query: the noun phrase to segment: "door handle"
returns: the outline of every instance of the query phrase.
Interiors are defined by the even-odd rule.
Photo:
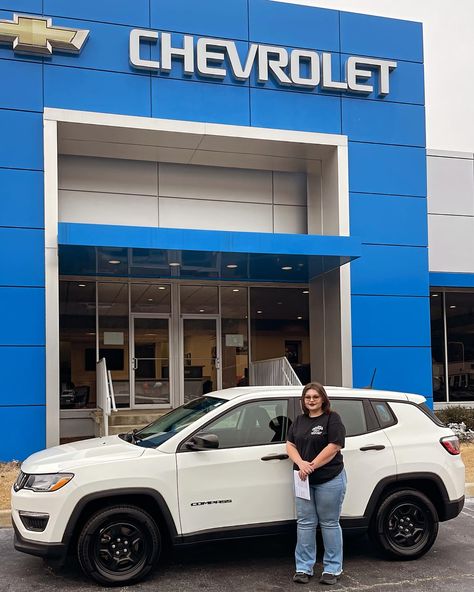
[[[363,451],[375,450],[378,451],[385,449],[385,446],[383,445],[368,445],[370,446],[361,447],[360,450]]]
[[[262,461],[279,460],[285,460],[289,458],[288,454],[287,454],[281,453],[283,454],[273,454],[262,457],[261,458]]]
[[[134,357],[132,359],[132,370],[136,371],[138,368],[138,359]]]

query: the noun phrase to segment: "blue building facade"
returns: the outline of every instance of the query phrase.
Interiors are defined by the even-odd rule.
[[[11,44],[0,44],[0,125],[3,140],[0,145],[0,300],[4,316],[0,340],[0,368],[4,383],[0,396],[2,432],[0,459],[23,458],[47,444],[45,258],[43,109],[53,109],[325,134],[347,137],[350,238],[358,239],[346,253],[329,253],[352,257],[350,278],[352,381],[355,387],[367,386],[376,368],[375,387],[384,389],[420,393],[432,403],[432,375],[426,185],[426,163],[422,25],[417,23],[262,0],[203,0],[198,3],[187,0],[149,0],[64,3],[59,0],[2,1],[0,20],[12,21],[15,13],[50,17],[54,25],[89,31],[89,38],[78,56],[58,51],[47,57],[15,52]],[[270,72],[268,82],[258,82],[255,67],[247,80],[237,80],[229,71],[220,80],[183,72],[183,60],[174,59],[170,73],[136,69],[129,61],[130,31],[138,29],[172,33],[173,46],[181,46],[184,35],[232,40],[243,59],[252,43],[331,54],[333,81],[344,81],[346,61],[352,56],[396,61],[396,67],[390,73],[390,91],[383,97],[375,90],[362,95],[346,90],[282,86]],[[150,247],[144,227],[132,241],[133,228],[117,225],[113,229],[114,238],[99,240],[101,229],[98,225],[77,229],[90,234],[89,245],[114,247],[123,235],[123,247]],[[157,43],[143,43],[141,57],[156,61]],[[66,244],[75,231],[74,224],[59,223],[59,235]],[[243,234],[239,239],[237,252],[258,252]],[[308,241],[298,252],[308,254],[326,248],[314,237],[315,251]],[[216,241],[218,231],[210,231],[206,240]],[[289,234],[281,244],[288,246],[293,238]],[[166,234],[158,236],[166,248]]]

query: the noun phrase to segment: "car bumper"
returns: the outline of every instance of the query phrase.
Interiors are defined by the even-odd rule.
[[[19,532],[15,524],[13,524],[14,532],[14,548],[21,552],[40,557],[60,563],[65,561],[67,553],[67,546],[63,543],[47,543],[30,540],[23,537]]]
[[[459,515],[463,508],[465,500],[465,496],[463,496],[456,500],[447,502],[445,503],[444,512],[441,521],[446,521],[454,518]]]

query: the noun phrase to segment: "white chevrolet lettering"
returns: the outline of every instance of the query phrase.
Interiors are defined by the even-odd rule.
[[[150,70],[160,70],[160,63],[156,61],[142,59],[140,56],[140,48],[142,39],[155,42],[158,38],[159,34],[155,31],[144,30],[140,29],[133,29],[130,34],[129,47],[129,56],[130,62],[135,68]]]
[[[183,58],[184,66],[184,73],[191,76],[194,72],[194,40],[193,36],[185,35],[183,38],[183,48],[172,47],[171,42],[171,34],[162,32],[161,35],[161,70],[168,73],[171,71],[172,65],[172,56],[176,57]]]
[[[347,90],[347,83],[345,82],[334,81],[332,78],[332,55],[329,53],[322,53],[322,79],[321,88],[328,90]]]
[[[258,54],[258,81],[262,83],[268,81],[269,77],[269,69],[273,73],[278,82],[283,85],[287,85],[291,84],[291,80],[288,75],[284,72],[283,68],[287,67],[289,62],[288,53],[286,49],[274,46],[262,46],[259,47]]]
[[[396,61],[381,59],[350,56],[346,64],[346,79],[339,81],[333,73],[333,55],[327,52],[320,53],[309,49],[294,49],[290,51],[282,47],[251,43],[245,55],[239,54],[235,41],[202,37],[196,39],[190,35],[184,35],[180,47],[172,46],[172,33],[133,29],[130,34],[130,62],[135,68],[154,71],[159,74],[171,72],[173,60],[182,60],[184,75],[193,75],[196,69],[202,77],[223,79],[227,76],[229,64],[232,77],[242,82],[249,79],[255,67],[259,84],[266,84],[271,76],[279,85],[309,88],[319,87],[324,90],[333,91],[349,91],[361,94],[370,94],[374,89],[374,75],[378,75],[378,96],[386,96],[390,90],[390,72],[398,66]],[[159,43],[160,61],[143,59],[140,52],[141,43]]]
[[[225,61],[225,51],[227,48],[227,43],[223,41],[205,38],[199,38],[197,44],[197,68],[199,73],[204,76],[219,78],[225,78],[227,72],[225,68],[210,65],[210,61],[221,64]],[[217,49],[218,47],[219,51],[212,51]]]
[[[295,85],[300,86],[313,88],[319,85],[320,81],[320,67],[319,56],[315,51],[305,50],[292,50],[290,58],[290,67],[291,79]],[[306,62],[309,69],[309,77],[306,78],[301,75],[301,65]]]

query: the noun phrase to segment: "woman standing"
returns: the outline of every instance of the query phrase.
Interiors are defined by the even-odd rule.
[[[308,583],[313,571],[316,560],[316,530],[318,523],[321,529],[324,545],[323,570],[319,583],[332,585],[336,583],[342,572],[342,534],[339,519],[346,488],[346,478],[341,450],[344,446],[345,436],[345,428],[339,415],[330,409],[330,403],[324,387],[318,383],[310,383],[304,387],[301,400],[303,414],[298,416],[290,427],[287,438],[287,451],[301,480],[309,480],[310,501],[296,496],[297,524],[297,543],[295,552],[296,570],[293,581],[297,583]]]

